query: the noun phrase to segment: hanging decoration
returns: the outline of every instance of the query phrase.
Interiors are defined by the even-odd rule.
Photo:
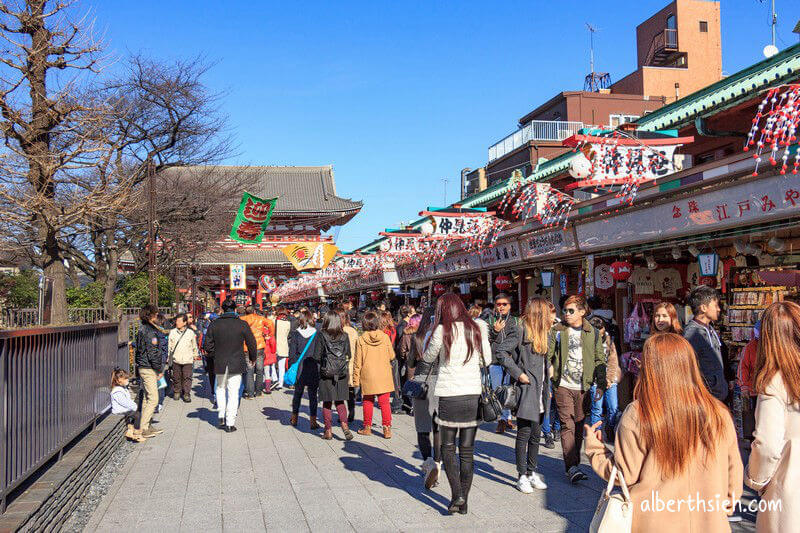
[[[258,284],[262,291],[266,292],[270,292],[274,291],[277,287],[277,283],[275,279],[267,274],[263,274],[259,276]]]
[[[525,184],[518,180],[513,188],[508,191],[501,202],[498,211],[503,212],[510,208],[513,217],[526,223],[531,218],[538,220],[544,227],[566,226],[571,211],[576,202],[574,198],[554,188],[550,184],[533,182]]]
[[[271,218],[277,199],[278,198],[266,199],[262,199],[249,193],[245,192],[242,197],[239,208],[230,233],[230,238],[236,241],[244,243],[260,243],[263,237],[263,234]]]
[[[512,280],[508,276],[504,275],[500,275],[495,278],[494,284],[496,288],[501,291],[505,291],[509,290],[512,286]]]
[[[311,242],[302,242],[289,245],[281,249],[286,257],[290,260],[295,269],[299,271],[325,268],[335,256],[338,249],[335,245],[329,243]]]
[[[446,290],[445,286],[440,283],[437,283],[433,285],[432,290],[434,295],[438,297],[444,294]]]
[[[773,166],[778,166],[780,160],[780,174],[786,174],[789,168],[790,147],[797,142],[797,135],[800,124],[800,84],[793,84],[770,89],[758,107],[756,115],[752,121],[752,126],[743,149],[747,151],[754,147],[755,168],[752,176],[758,176],[758,166],[762,161],[762,155],[768,152],[768,161]],[[800,166],[800,150],[796,150],[791,173],[796,175]]]
[[[230,276],[230,284],[229,286],[231,290],[246,290],[246,264],[229,264]]]
[[[633,270],[633,266],[630,262],[626,261],[614,261],[610,266],[610,271],[612,278],[616,281],[624,282],[631,277]]]

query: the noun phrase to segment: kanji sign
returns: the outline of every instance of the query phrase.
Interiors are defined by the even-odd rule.
[[[238,211],[230,233],[230,238],[239,242],[246,243],[257,243],[261,242],[264,231],[268,224],[275,206],[277,198],[267,199],[261,199],[249,193],[245,192],[242,197]]]
[[[242,264],[230,264],[230,290],[246,290],[246,265]]]

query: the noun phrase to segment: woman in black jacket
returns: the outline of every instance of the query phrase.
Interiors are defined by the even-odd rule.
[[[349,397],[349,362],[352,356],[349,337],[343,330],[342,319],[337,311],[330,310],[324,315],[321,328],[320,337],[315,346],[313,357],[319,365],[320,372],[319,383],[319,397],[323,405],[324,434],[322,438],[328,440],[332,439],[332,412],[331,407],[335,404],[341,426],[346,440],[353,440],[353,434],[349,429],[347,408],[345,404]]]
[[[550,307],[545,299],[537,297],[529,300],[526,307],[521,326],[514,329],[499,346],[497,352],[500,363],[509,373],[519,391],[519,402],[516,409],[518,424],[515,446],[517,468],[519,476],[517,487],[522,493],[532,493],[534,488],[543,489],[548,488],[541,475],[536,472],[541,424],[546,409],[549,405],[549,389],[547,385],[548,367],[547,359],[548,335],[552,322]]]
[[[319,334],[315,327],[315,319],[310,311],[304,310],[300,315],[297,328],[289,333],[289,365],[294,365],[300,358],[304,351],[306,352],[301,361],[297,370],[297,376],[294,388],[292,404],[292,413],[290,422],[291,426],[297,426],[300,406],[304,390],[308,388],[309,410],[309,424],[312,431],[320,428],[317,422],[317,414],[319,378],[319,362],[314,357],[315,346],[311,343],[317,342]]]

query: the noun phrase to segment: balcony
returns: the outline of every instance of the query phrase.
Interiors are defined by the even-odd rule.
[[[676,29],[667,28],[659,32],[654,36],[647,54],[644,65],[649,66],[686,68],[686,52],[679,51],[678,38],[678,34]]]
[[[576,134],[585,125],[581,122],[559,121],[544,121],[534,120],[524,126],[493,145],[489,147],[488,162],[498,159],[531,141],[539,141],[560,142],[569,137]]]

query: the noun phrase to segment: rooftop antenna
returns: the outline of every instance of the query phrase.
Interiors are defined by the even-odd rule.
[[[593,37],[598,30],[599,29],[587,22],[585,24],[589,32],[590,42],[590,73],[586,75],[584,82],[584,91],[593,92],[598,92],[602,89],[607,89],[611,87],[610,75],[607,73],[599,73],[594,71],[594,60]]]
[[[445,177],[440,180],[444,183],[444,206],[447,206],[447,185],[449,181],[449,179]]]
[[[763,54],[767,59],[775,55],[779,52],[778,48],[776,46],[776,34],[777,16],[775,8],[775,0],[771,0],[771,15],[770,19],[771,31],[771,43],[764,47]]]

